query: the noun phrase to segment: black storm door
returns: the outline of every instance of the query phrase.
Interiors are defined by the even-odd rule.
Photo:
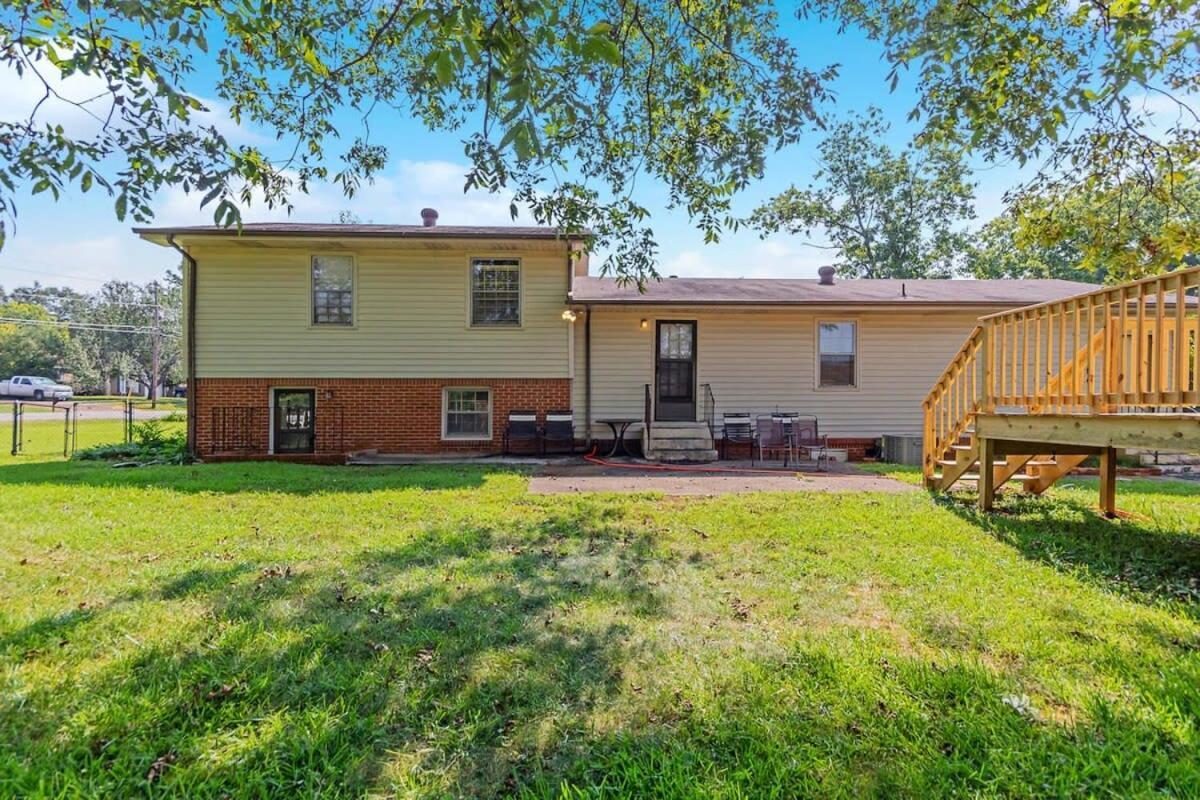
[[[696,349],[696,321],[657,321],[656,326],[655,374],[656,395],[655,400],[655,421],[696,421],[695,379]]]
[[[274,423],[274,453],[313,453],[315,441],[315,390],[281,390],[275,390]]]

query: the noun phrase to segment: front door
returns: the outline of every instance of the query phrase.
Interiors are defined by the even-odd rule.
[[[696,351],[696,321],[658,321],[656,325],[655,374],[656,395],[655,400],[655,421],[696,421],[695,377]]]
[[[315,441],[315,391],[310,390],[277,389],[275,393],[274,416],[274,453],[313,453]]]

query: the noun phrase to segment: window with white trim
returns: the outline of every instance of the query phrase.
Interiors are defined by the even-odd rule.
[[[852,321],[818,322],[818,365],[819,375],[818,386],[823,387],[856,387],[856,323]]]
[[[521,264],[520,259],[475,258],[471,262],[471,283],[470,314],[472,326],[521,326]]]
[[[333,255],[313,255],[311,262],[312,290],[312,324],[317,325],[353,325],[354,261],[353,256]]]
[[[443,436],[448,439],[491,439],[491,401],[490,390],[477,388],[446,388],[444,392],[443,413]]]

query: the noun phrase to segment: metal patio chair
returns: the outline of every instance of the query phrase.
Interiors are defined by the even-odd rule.
[[[508,415],[507,422],[502,439],[502,451],[506,455],[511,453],[511,447],[514,442],[529,442],[534,452],[540,443],[540,433],[538,428],[536,411],[526,410],[511,410]]]
[[[828,447],[828,437],[819,433],[818,419],[814,416],[803,416],[797,415],[791,419],[791,438],[798,458],[801,451],[805,451],[817,464],[820,469],[821,460],[825,455],[825,451]]]
[[[543,455],[547,453],[547,446],[552,444],[565,445],[567,453],[575,453],[575,439],[573,414],[572,410],[553,410],[546,413],[546,420],[542,430],[541,447]]]
[[[784,418],[777,416],[761,416],[756,419],[755,431],[756,435],[756,444],[760,460],[766,460],[769,454],[783,452],[783,467],[787,467],[794,456],[794,450],[791,437],[786,434]]]
[[[727,455],[727,448],[730,443],[737,444],[750,444],[751,460],[754,464],[754,451],[755,435],[754,424],[750,414],[742,412],[734,412],[722,414],[722,433],[720,458],[725,459]]]

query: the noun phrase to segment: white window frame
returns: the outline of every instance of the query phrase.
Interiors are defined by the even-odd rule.
[[[509,254],[487,255],[474,254],[467,258],[467,283],[466,302],[467,328],[488,330],[521,329],[524,325],[524,293],[525,287],[523,259]],[[516,262],[515,266],[518,276],[517,308],[518,316],[516,323],[500,323],[476,322],[474,318],[474,267],[477,261],[511,261]]]
[[[816,390],[834,392],[857,391],[860,385],[860,362],[859,343],[860,321],[856,318],[820,318],[815,321],[814,332],[814,386]],[[853,330],[852,341],[853,368],[852,383],[848,385],[841,384],[827,385],[821,383],[821,326],[832,324],[850,324]],[[829,354],[833,355],[845,355],[843,354]]]
[[[309,282],[308,311],[308,326],[311,328],[341,330],[353,329],[357,326],[358,318],[357,310],[359,277],[357,258],[353,253],[339,252],[312,252],[309,259],[308,270]],[[317,257],[330,257],[349,258],[351,262],[351,319],[349,323],[327,322],[317,322],[315,318],[315,286],[314,263]]]
[[[452,441],[491,441],[493,437],[493,406],[494,400],[492,388],[487,386],[448,386],[443,388],[442,393],[441,431],[443,440]],[[486,413],[487,425],[486,435],[451,434],[448,429],[449,407],[449,393],[458,391],[487,392],[487,409]]]

